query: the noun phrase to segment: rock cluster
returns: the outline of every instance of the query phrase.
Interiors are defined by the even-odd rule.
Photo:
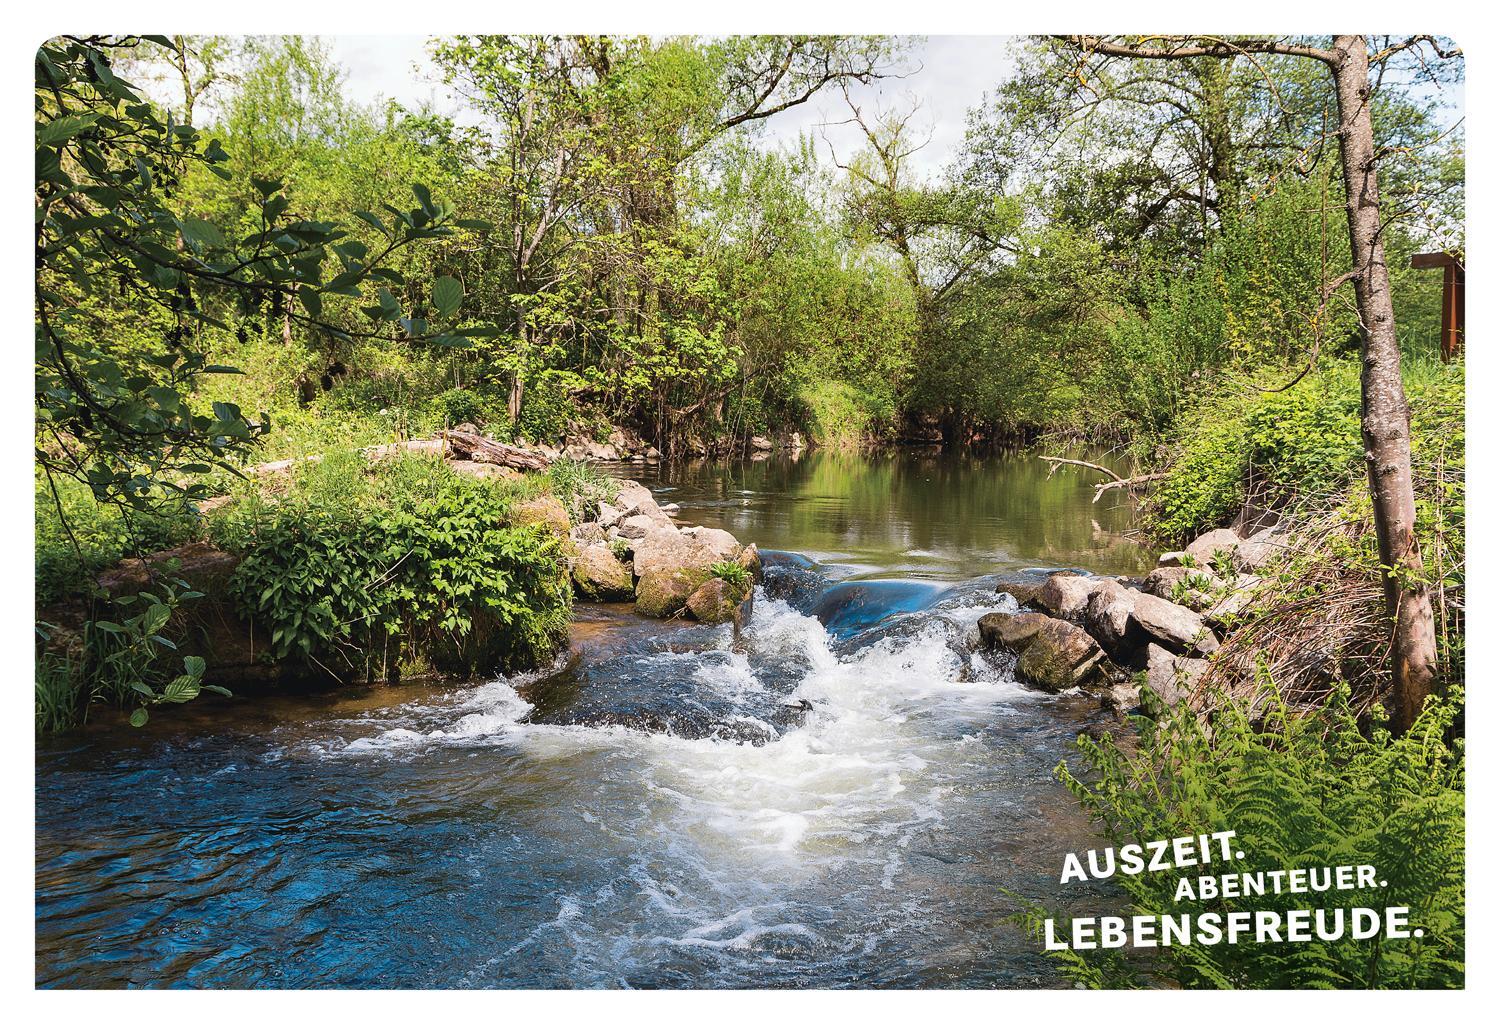
[[[743,622],[749,611],[754,581],[760,575],[761,561],[755,545],[744,546],[727,531],[699,526],[679,527],[646,487],[634,481],[620,481],[615,499],[598,504],[596,520],[573,527],[569,534],[578,550],[571,563],[575,590],[581,599],[599,601],[634,601],[637,613],[663,619],[684,614],[705,623]],[[736,564],[742,572],[715,573],[715,567]]]
[[[1254,572],[1266,566],[1282,548],[1274,527],[1245,539],[1230,530],[1214,530],[1195,540],[1185,551],[1164,554],[1157,569],[1140,582],[1063,571],[1038,579],[1003,581],[996,591],[1010,595],[1024,610],[1014,614],[990,613],[978,621],[980,643],[984,648],[1015,655],[1017,676],[1028,684],[1056,693],[1078,686],[1097,693],[1102,703],[1123,713],[1141,705],[1140,678],[1165,708],[1196,699],[1198,685],[1222,639],[1250,606],[1262,578]]]

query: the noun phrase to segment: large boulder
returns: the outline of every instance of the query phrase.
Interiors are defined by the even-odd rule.
[[[572,524],[567,510],[558,499],[550,495],[542,495],[517,504],[512,507],[512,517],[517,524],[542,524],[559,537],[564,538],[568,537]]]
[[[741,626],[748,617],[748,605],[751,601],[751,590],[737,588],[724,579],[714,577],[701,584],[688,598],[686,604],[687,611],[694,619],[707,624],[734,622]]]
[[[657,527],[632,540],[633,568],[637,576],[644,577],[650,569],[662,567],[670,568],[691,567],[707,570],[715,563],[736,560],[742,551],[739,543],[724,530],[679,530],[669,527]]]
[[[1099,582],[1099,578],[1086,577],[1070,572],[1053,573],[1041,587],[1036,596],[1036,602],[1055,616],[1076,623],[1081,621],[1090,594]]]
[[[1196,567],[1159,567],[1147,575],[1142,587],[1147,593],[1163,599],[1185,605],[1201,613],[1215,603],[1225,584],[1213,571]]]
[[[1103,651],[1086,631],[1066,621],[1038,613],[1022,613],[1014,615],[991,613],[979,619],[980,638],[986,647],[1018,654],[1017,676],[1027,682],[1053,692],[1063,691],[1078,685],[1088,678],[1104,657]]]
[[[1208,654],[1218,649],[1218,639],[1199,614],[1189,609],[1151,594],[1141,593],[1136,596],[1132,615],[1141,628],[1159,644],[1176,654]]]
[[[1116,661],[1130,662],[1148,640],[1147,634],[1134,617],[1135,604],[1141,593],[1127,588],[1117,581],[1108,578],[1100,582],[1089,595],[1082,623],[1089,632]]]
[[[1279,532],[1277,527],[1273,526],[1259,531],[1240,543],[1235,550],[1234,561],[1236,569],[1243,573],[1257,573],[1285,551],[1287,546],[1287,539]]]
[[[729,532],[721,529],[698,526],[681,528],[680,534],[692,540],[715,556],[715,561],[736,561],[743,550],[738,540]]]
[[[581,548],[573,563],[572,576],[575,589],[580,598],[590,601],[629,601],[634,595],[634,580],[629,566],[619,560],[607,545],[592,544]]]
[[[1015,654],[1021,653],[1044,623],[1052,617],[1033,612],[1016,614],[990,613],[979,618],[978,628],[982,645],[987,649],[1005,651]]]
[[[636,610],[639,614],[654,618],[665,618],[679,614],[686,609],[688,600],[711,576],[707,566],[653,564],[642,574],[635,588]]]
[[[1103,659],[1104,653],[1090,635],[1080,628],[1062,620],[1049,618],[1037,630],[1021,654],[1017,664],[1017,674],[1024,680],[1049,691],[1058,692],[1083,683]]]
[[[1173,655],[1170,651],[1153,643],[1148,649],[1147,674],[1146,683],[1166,708],[1172,708],[1193,694],[1208,665],[1206,660]]]
[[[1228,552],[1232,556],[1237,550],[1242,540],[1235,531],[1225,528],[1208,531],[1196,539],[1186,547],[1185,552],[1196,566],[1209,567],[1220,552]]]

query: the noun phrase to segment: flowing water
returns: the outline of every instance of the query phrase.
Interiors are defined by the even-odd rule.
[[[1051,773],[1079,730],[1109,720],[1083,696],[1045,696],[1018,686],[1007,663],[970,650],[977,618],[1015,605],[993,591],[998,576],[1063,565],[1109,573],[1140,570],[1144,552],[1121,536],[1131,518],[1118,496],[1093,504],[1089,483],[1019,456],[963,461],[905,454],[853,460],[819,455],[651,471],[643,478],[688,521],[724,527],[772,552],[747,630],[645,621],[623,607],[579,606],[571,654],[551,672],[469,686],[379,687],[186,707],[137,731],[103,724],[38,748],[36,975],[40,986],[648,987],[1051,986],[1060,982],[1033,940],[1005,921],[1020,894],[1065,912],[1109,901],[1106,893],[1057,889],[1062,853],[1092,844],[1088,825]]]

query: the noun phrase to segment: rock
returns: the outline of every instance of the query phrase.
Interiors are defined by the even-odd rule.
[[[719,624],[735,620],[742,604],[749,600],[750,590],[739,590],[727,581],[714,577],[701,584],[688,598],[686,604],[687,611],[697,620],[707,624]]]
[[[1220,596],[1217,601],[1202,613],[1205,621],[1213,628],[1222,632],[1232,628],[1253,602],[1256,589],[1263,583],[1263,578],[1255,575],[1242,573],[1238,575],[1233,586]]]
[[[1037,592],[1036,603],[1061,618],[1075,623],[1081,621],[1090,594],[1099,582],[1098,578],[1086,577],[1070,572],[1052,574]]]
[[[1016,654],[1021,653],[1049,617],[1040,613],[1020,613],[1016,614],[990,613],[979,618],[978,627],[982,645],[987,649],[1005,651]]]
[[[1023,650],[1017,665],[1017,674],[1026,681],[1055,693],[1081,684],[1103,659],[1104,653],[1092,637],[1084,630],[1068,622],[1048,617],[1038,628]]]
[[[1043,586],[1043,582],[1037,581],[1003,581],[996,585],[996,594],[1009,594],[1020,606],[1034,605]]]
[[[754,582],[760,582],[763,577],[763,562],[756,544],[752,543],[741,550],[736,563],[746,570]]]
[[[775,445],[773,441],[766,437],[757,435],[750,438],[750,447],[756,451],[768,452],[774,449]]]
[[[571,522],[568,512],[558,499],[550,495],[543,495],[512,506],[512,515],[516,523],[523,525],[537,523],[543,524],[559,537],[567,537],[571,529]]]
[[[1120,716],[1124,716],[1138,709],[1140,705],[1140,687],[1132,684],[1115,684],[1101,691],[1099,697],[1101,706]]]
[[[660,521],[644,514],[637,513],[623,518],[616,526],[618,535],[625,538],[636,539],[644,538],[648,533],[664,529]]]
[[[679,514],[681,510],[679,505],[675,503],[668,503],[660,506],[660,509],[669,516],[675,516]]]
[[[1169,709],[1191,696],[1207,668],[1206,660],[1176,656],[1161,646],[1153,644],[1148,649],[1147,684],[1164,706]]]
[[[635,590],[637,613],[654,618],[666,618],[684,611],[690,596],[711,577],[706,566],[685,566],[653,565],[640,577]]]
[[[1105,579],[1098,584],[1088,597],[1082,624],[1111,656],[1120,661],[1130,661],[1132,657],[1147,641],[1146,633],[1134,617],[1135,603],[1141,592],[1130,590],[1115,580]]]
[[[1206,591],[1222,587],[1223,581],[1211,571],[1196,567],[1159,567],[1151,572],[1145,579],[1142,589],[1149,594],[1171,601],[1179,586],[1184,584],[1191,590]]]
[[[1163,552],[1158,559],[1157,567],[1178,567],[1183,565],[1186,553],[1182,551]]]
[[[1211,566],[1217,554],[1223,550],[1233,554],[1238,548],[1242,539],[1232,530],[1222,528],[1210,531],[1202,535],[1187,546],[1185,553],[1198,567],[1207,567]]]
[[[1054,693],[1080,684],[1101,662],[1105,653],[1086,631],[1068,622],[1039,613],[1021,613],[1013,615],[990,613],[981,618],[978,623],[981,640],[986,648],[1019,654],[1017,675],[1028,682]]]
[[[672,526],[671,518],[659,505],[655,497],[650,490],[638,482],[626,480],[617,481],[618,489],[612,505],[620,511],[621,520],[638,515],[646,516],[663,525]]]
[[[629,567],[620,561],[605,544],[593,544],[582,548],[573,563],[572,576],[575,589],[580,598],[590,601],[629,601],[635,594],[634,580]]]
[[[741,553],[742,547],[736,538],[727,531],[715,528],[697,526],[680,529],[680,535],[691,539],[711,552],[715,557],[715,561],[734,561]]]
[[[1286,540],[1280,536],[1277,528],[1273,526],[1259,531],[1240,543],[1235,550],[1234,561],[1236,569],[1243,573],[1254,573],[1264,568],[1274,559],[1286,550]]]
[[[573,527],[570,532],[570,537],[580,545],[599,544],[605,543],[608,539],[607,535],[603,527],[596,522],[586,522]]]
[[[607,530],[620,522],[624,518],[622,510],[608,502],[601,502],[598,507],[598,514],[597,521],[601,527]]]
[[[1223,580],[1209,570],[1195,567],[1167,567],[1154,570],[1147,576],[1142,589],[1148,593],[1165,600],[1181,604],[1201,613],[1214,604],[1225,585]]]
[[[1137,594],[1132,615],[1137,623],[1159,644],[1177,654],[1192,652],[1208,654],[1218,649],[1218,640],[1199,614],[1189,609],[1148,593]]]
[[[632,545],[634,572],[639,577],[644,577],[649,569],[663,566],[669,568],[689,567],[700,568],[706,573],[714,563],[734,560],[741,554],[741,545],[725,531],[704,528],[679,531],[671,527],[657,527],[634,539]]]

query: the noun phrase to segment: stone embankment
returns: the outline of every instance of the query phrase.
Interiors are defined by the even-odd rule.
[[[1203,534],[1183,551],[1163,553],[1155,570],[1139,580],[1065,572],[999,583],[997,591],[1012,596],[1020,610],[987,614],[978,622],[980,645],[986,649],[1015,656],[1017,677],[1025,683],[1056,693],[1077,687],[1096,694],[1104,705],[1124,714],[1142,707],[1142,682],[1154,692],[1162,707],[1171,708],[1185,701],[1201,712],[1208,701],[1199,685],[1218,647],[1252,603],[1263,579],[1260,573],[1283,549],[1283,541],[1273,526],[1244,539],[1228,528]]]

